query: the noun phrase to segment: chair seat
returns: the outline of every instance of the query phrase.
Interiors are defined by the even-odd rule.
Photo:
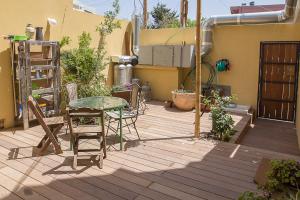
[[[59,116],[61,117],[55,117],[43,118],[43,120],[47,126],[53,126],[62,125],[64,124],[64,120],[63,117]]]
[[[135,112],[131,111],[124,111],[122,114],[122,119],[127,119],[131,118],[136,117],[137,114]],[[120,112],[118,111],[110,111],[105,113],[111,118],[116,119],[120,119]]]
[[[88,133],[101,133],[102,128],[100,127],[102,126],[94,125],[81,125],[73,128],[73,133],[75,134],[82,135]]]

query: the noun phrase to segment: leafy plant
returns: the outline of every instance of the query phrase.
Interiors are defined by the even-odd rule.
[[[245,192],[237,199],[240,200],[267,200],[269,199],[265,197],[253,192]]]
[[[272,200],[293,200],[300,199],[300,192],[299,188],[300,182],[300,163],[293,160],[271,160],[271,168],[267,175],[267,181],[265,185],[259,188],[263,191],[261,195],[255,195],[251,192],[245,192],[240,196],[239,200]]]
[[[262,189],[266,190],[270,193],[280,192],[281,193],[287,197],[291,195],[300,197],[299,193],[300,179],[300,164],[297,162],[293,160],[273,160],[271,163],[271,170],[268,174],[268,180],[266,184]]]
[[[113,10],[105,12],[104,15],[104,21],[99,24],[96,28],[99,34],[99,39],[97,52],[99,57],[102,58],[104,58],[106,53],[105,48],[104,49],[106,42],[106,37],[114,31],[114,29],[122,28],[121,27],[120,21],[116,19],[117,15],[119,14],[120,8],[119,4],[119,0],[114,0],[112,5],[113,9]]]
[[[70,37],[68,36],[63,36],[63,37],[59,43],[61,49],[62,48],[65,46],[69,45],[71,41]]]
[[[63,83],[77,83],[78,87],[78,93],[79,97],[95,96],[99,95],[103,95],[107,94],[107,89],[104,82],[104,76],[101,72],[103,71],[105,67],[102,63],[97,54],[96,50],[90,47],[91,41],[91,37],[89,33],[83,32],[79,37],[79,43],[78,48],[66,51],[61,54],[62,66],[64,70]]]
[[[230,139],[234,134],[233,125],[234,125],[234,121],[230,115],[226,112],[224,108],[231,102],[233,98],[232,96],[226,97],[221,97],[218,91],[212,91],[212,96],[204,98],[203,103],[208,106],[210,107],[212,120],[212,128],[211,133],[213,137],[219,140],[225,141],[229,141]]]
[[[99,33],[99,37],[98,47],[95,49],[91,47],[91,43],[92,39],[89,33],[84,32],[79,36],[78,43],[78,48],[73,49],[62,52],[61,57],[62,65],[64,72],[63,83],[77,83],[78,87],[78,94],[80,98],[85,97],[92,96],[109,95],[110,93],[109,89],[105,86],[105,78],[103,72],[108,63],[107,53],[105,49],[106,41],[106,36],[112,33],[115,28],[120,28],[120,22],[116,18],[118,14],[120,9],[118,0],[114,0],[113,5],[113,10],[106,12],[104,16],[104,20],[98,25],[96,29]],[[63,37],[60,43],[61,47],[62,46],[68,45],[71,41],[69,37]]]

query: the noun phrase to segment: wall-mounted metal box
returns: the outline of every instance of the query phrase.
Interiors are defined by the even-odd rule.
[[[173,59],[174,55],[173,50],[174,52],[174,47],[169,45],[161,45],[157,46],[154,46],[153,49],[153,65],[160,66],[169,66],[169,67],[173,66]]]
[[[140,46],[139,60],[139,64],[149,65],[153,65],[153,46]]]
[[[191,67],[192,61],[194,54],[194,45],[184,45],[186,46],[182,46],[182,48],[181,67]]]
[[[158,45],[154,46],[140,46],[139,64],[152,65],[160,66],[173,67],[191,67],[192,64],[192,60],[194,56],[194,45]]]

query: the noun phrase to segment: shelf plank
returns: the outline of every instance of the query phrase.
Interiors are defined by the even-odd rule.
[[[54,89],[52,88],[44,88],[42,89],[32,90],[32,94],[37,94],[35,95],[43,94],[47,94],[55,92],[54,91]]]
[[[45,77],[35,78],[31,78],[32,81],[36,81],[45,80],[49,80],[53,79],[52,75],[51,77]]]
[[[52,65],[32,65],[31,68],[33,70],[47,70],[56,68],[56,66]]]
[[[39,58],[35,57],[37,58],[30,58],[30,61],[33,62],[39,62],[46,61],[50,61],[53,59],[51,58]]]

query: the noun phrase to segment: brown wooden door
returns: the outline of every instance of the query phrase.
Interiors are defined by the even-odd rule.
[[[298,78],[299,62],[299,42],[262,42],[260,50],[260,59],[259,82],[258,107],[258,117],[281,120],[288,121],[295,121],[295,116],[296,110]]]

